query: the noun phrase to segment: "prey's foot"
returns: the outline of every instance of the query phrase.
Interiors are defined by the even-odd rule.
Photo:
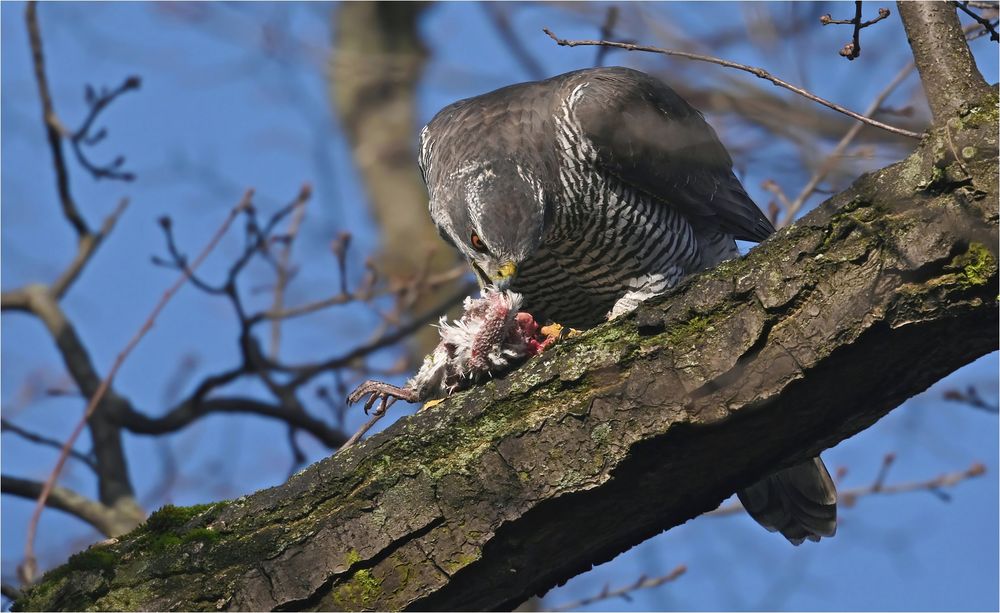
[[[357,387],[347,398],[348,404],[355,404],[363,398],[369,396],[363,408],[366,414],[377,401],[382,401],[376,413],[384,413],[396,400],[403,400],[410,403],[418,402],[418,398],[416,392],[410,389],[396,386],[386,383],[372,380],[368,380]]]

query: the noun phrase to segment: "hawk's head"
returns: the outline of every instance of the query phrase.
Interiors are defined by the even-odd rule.
[[[541,183],[530,170],[510,159],[469,161],[434,184],[428,182],[431,214],[442,236],[460,250],[472,265],[482,286],[493,284],[502,289],[508,287],[516,275],[518,268],[539,246],[545,231],[546,213],[545,195]]]

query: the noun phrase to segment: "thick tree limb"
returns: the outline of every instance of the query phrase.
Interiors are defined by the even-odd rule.
[[[103,400],[88,422],[95,452],[99,481],[100,499],[105,505],[130,507],[138,521],[144,514],[135,501],[119,429],[108,421],[108,416],[118,411],[120,406],[129,402],[112,390]],[[42,322],[55,343],[66,368],[82,395],[91,398],[99,388],[101,379],[96,371],[87,348],[55,297],[47,287],[35,283],[24,288],[28,310]]]
[[[19,608],[180,609],[506,609],[660,532],[716,507],[728,495],[776,468],[806,459],[867,427],[905,400],[966,363],[997,349],[997,100],[993,94],[968,107],[947,135],[936,129],[908,159],[863,178],[801,221],[784,229],[745,257],[688,280],[667,297],[556,347],[505,379],[491,382],[397,423],[387,431],[299,473],[282,486],[205,508],[161,510],[143,527],[112,544],[94,547],[50,574],[16,603]]]
[[[47,507],[60,510],[75,516],[91,525],[106,536],[117,536],[134,529],[137,523],[135,516],[118,508],[105,505],[62,486],[54,486],[46,502]],[[44,483],[5,475],[0,478],[0,492],[33,500],[37,499],[41,492]]]
[[[896,2],[909,40],[931,110],[936,122],[940,123],[958,112],[963,102],[980,99],[989,93],[989,87],[976,65],[957,15],[955,5],[949,2],[935,0],[924,2]]]

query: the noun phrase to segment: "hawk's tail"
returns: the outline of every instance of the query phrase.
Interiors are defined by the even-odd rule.
[[[806,540],[819,541],[821,536],[830,537],[836,533],[837,498],[835,485],[821,459],[816,457],[808,461],[776,472],[745,489],[737,492],[740,501],[754,520],[770,531],[778,531],[796,546]]]

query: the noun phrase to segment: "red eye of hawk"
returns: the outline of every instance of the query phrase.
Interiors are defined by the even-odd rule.
[[[477,233],[473,232],[471,235],[470,240],[472,246],[475,250],[483,253],[487,253],[487,248]]]

